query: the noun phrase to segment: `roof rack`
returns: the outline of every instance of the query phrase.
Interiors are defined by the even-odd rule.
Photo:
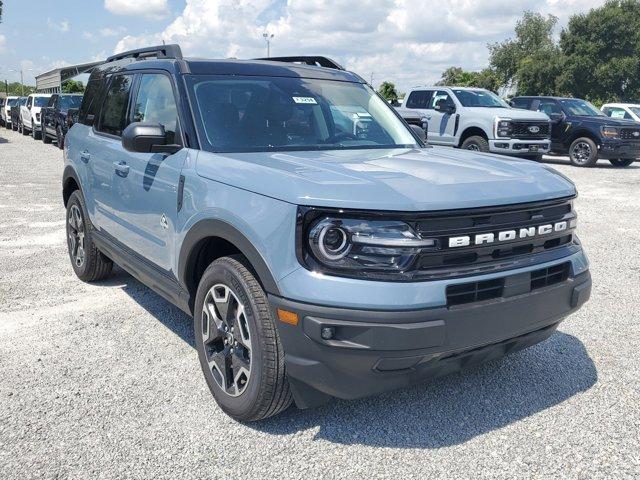
[[[305,64],[311,66],[316,66],[340,70],[345,70],[342,66],[330,58],[322,56],[290,56],[288,57],[279,57],[259,58],[255,60],[277,61],[279,62],[296,63]]]
[[[153,57],[158,58],[182,59],[183,58],[180,46],[176,44],[171,44],[167,45],[163,45],[148,47],[127,51],[113,55],[107,58],[105,62],[112,62],[126,58],[141,59]]]

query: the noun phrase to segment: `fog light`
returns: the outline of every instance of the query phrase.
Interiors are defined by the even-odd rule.
[[[335,335],[335,328],[333,327],[322,327],[321,331],[321,335],[322,339],[327,340],[328,340],[332,339]]]

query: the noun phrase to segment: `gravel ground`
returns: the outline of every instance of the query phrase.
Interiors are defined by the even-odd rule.
[[[437,478],[640,478],[640,335],[638,329],[640,285],[640,217],[636,199],[640,198],[640,163],[626,169],[615,169],[603,162],[595,169],[577,169],[561,158],[548,161],[578,184],[581,237],[590,256],[594,287],[591,302],[561,325],[559,333],[540,345],[472,370],[366,400],[334,403],[308,412],[291,409],[278,417],[251,426],[234,422],[218,410],[207,389],[197,360],[190,318],[120,270],[110,279],[97,285],[84,284],[74,277],[66,252],[61,186],[62,154],[57,148],[4,129],[0,131],[0,432],[0,478],[268,478]]]

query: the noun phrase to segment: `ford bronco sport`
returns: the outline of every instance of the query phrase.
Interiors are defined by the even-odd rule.
[[[325,57],[296,57],[251,61],[183,59],[179,47],[168,45],[115,54],[91,73],[77,122],[69,131],[64,148],[63,194],[70,261],[78,277],[86,282],[107,278],[114,262],[193,317],[197,352],[206,381],[219,406],[235,419],[256,420],[280,413],[293,402],[303,409],[334,398],[353,399],[412,384],[530,346],[549,337],[563,318],[575,311],[589,298],[591,285],[588,263],[576,234],[575,185],[553,169],[531,162],[477,152],[430,148],[365,81]]]

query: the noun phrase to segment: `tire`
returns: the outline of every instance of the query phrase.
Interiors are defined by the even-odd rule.
[[[13,122],[12,120],[11,127],[13,131],[17,131],[18,129],[18,125],[17,121]]]
[[[573,141],[569,149],[569,157],[572,164],[579,167],[592,167],[597,163],[598,157],[598,149],[596,143],[588,137],[580,137]]]
[[[239,421],[256,421],[279,414],[291,405],[292,397],[284,366],[284,352],[265,292],[247,267],[245,258],[238,255],[217,259],[206,269],[198,286],[195,304],[194,326],[197,352],[206,381],[217,403],[226,414]],[[237,314],[242,306],[245,315]],[[224,311],[233,313],[226,317]],[[208,306],[205,314],[205,301]],[[221,375],[223,369],[227,374]]]
[[[480,136],[471,136],[464,141],[461,146],[461,149],[484,152],[489,152],[489,143],[484,137]]]
[[[21,131],[22,135],[26,136],[29,135],[29,131],[28,131],[25,126],[22,122],[20,123]]]
[[[111,273],[113,266],[113,262],[101,252],[97,248],[92,240],[92,227],[87,216],[83,197],[79,190],[75,190],[71,195],[67,203],[66,218],[66,229],[68,252],[73,269],[78,278],[86,282],[94,282],[108,277]],[[77,247],[82,246],[82,251]]]
[[[609,159],[609,162],[615,167],[627,167],[631,165],[635,160],[636,159]]]
[[[62,132],[60,127],[59,124],[56,128],[56,139],[57,145],[59,149],[63,149],[64,148],[64,144],[65,136]]]
[[[41,138],[44,144],[50,144],[52,141],[50,137],[46,134],[46,132],[44,124],[41,124]]]
[[[34,122],[32,121],[31,135],[34,140],[39,140],[39,132],[36,127]]]

